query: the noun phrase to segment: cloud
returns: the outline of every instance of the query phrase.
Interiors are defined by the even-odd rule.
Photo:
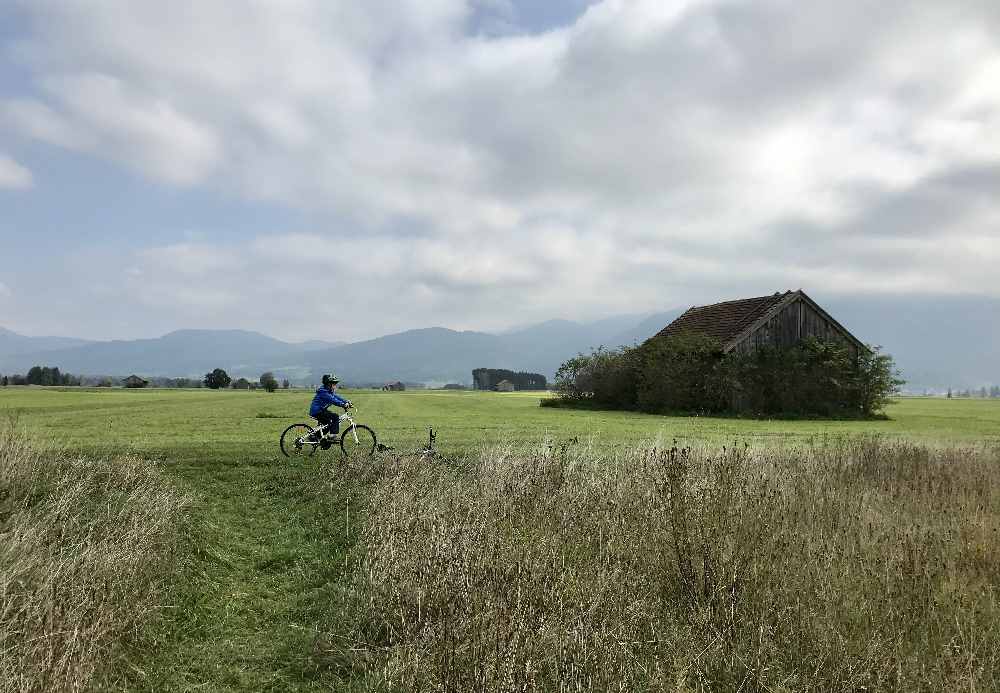
[[[34,183],[34,179],[31,171],[14,160],[7,156],[0,153],[0,189],[23,190],[33,187]]]
[[[142,254],[142,301],[194,304],[203,285],[206,310],[279,312],[288,300],[338,316],[320,289],[299,290],[302,273],[330,269],[351,300],[378,307],[379,318],[355,318],[367,334],[425,321],[478,326],[513,320],[644,310],[797,286],[834,293],[903,291],[1000,295],[995,276],[998,204],[992,189],[1000,161],[1000,13],[994,3],[959,0],[951,3],[857,0],[825,6],[788,0],[640,0],[568,1],[564,24],[535,32],[525,25],[526,3],[501,1],[227,3],[81,2],[34,0],[21,7],[35,21],[12,55],[31,76],[32,93],[8,95],[0,104],[0,117],[24,136],[109,158],[166,184],[197,187],[228,197],[275,201],[306,212],[312,223],[298,234],[286,229],[236,242],[208,237]]]
[[[12,290],[3,282],[0,282],[0,299],[5,299],[10,298],[13,294]]]

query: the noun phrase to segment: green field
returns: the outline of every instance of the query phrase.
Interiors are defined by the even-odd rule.
[[[417,450],[426,440],[426,428],[431,425],[439,432],[438,445],[445,453],[461,453],[479,445],[504,439],[527,443],[574,437],[593,439],[594,445],[633,444],[661,437],[685,442],[706,441],[799,439],[828,435],[876,434],[929,442],[960,442],[1000,440],[1000,400],[905,398],[888,407],[889,420],[861,421],[810,421],[756,420],[707,417],[667,417],[627,412],[585,411],[538,407],[539,394],[424,391],[389,393],[378,391],[344,391],[359,409],[358,421],[369,424],[378,432],[380,440],[400,451]],[[265,392],[190,390],[92,390],[12,387],[0,391],[0,412],[14,412],[27,427],[73,448],[104,449],[125,447],[176,461],[243,460],[256,463],[276,459],[278,434],[289,423],[305,420],[311,393],[300,390]]]
[[[312,393],[304,391],[252,392],[192,390],[94,390],[8,387],[0,390],[0,415],[12,415],[30,435],[68,449],[99,455],[133,452],[156,461],[195,501],[191,511],[199,533],[186,560],[175,601],[154,631],[145,635],[151,645],[130,659],[136,690],[329,690],[341,687],[350,675],[320,663],[315,650],[321,626],[330,609],[325,597],[340,578],[354,531],[340,495],[330,492],[329,466],[339,459],[332,451],[318,453],[311,461],[289,463],[278,451],[278,436],[286,425],[304,419]],[[832,436],[874,434],[932,444],[1000,442],[1000,400],[903,399],[889,407],[887,421],[763,421],[698,417],[663,417],[621,412],[596,412],[538,407],[538,394],[419,391],[400,393],[345,391],[358,408],[358,421],[374,427],[381,441],[401,453],[416,451],[425,443],[428,425],[438,432],[437,446],[445,455],[459,456],[486,444],[506,441],[535,447],[575,439],[601,447],[673,441],[722,445],[734,440],[753,442],[806,442]]]

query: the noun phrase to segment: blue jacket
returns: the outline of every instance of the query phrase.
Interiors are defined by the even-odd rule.
[[[316,392],[315,396],[310,406],[309,415],[315,417],[321,411],[332,405],[345,406],[348,401],[340,397],[336,394],[329,391],[324,387],[320,387]]]

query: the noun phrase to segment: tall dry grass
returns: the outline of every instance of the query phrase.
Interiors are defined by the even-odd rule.
[[[347,580],[328,599],[337,605],[317,648],[329,666],[370,690],[882,691],[1000,690],[1000,450],[941,448],[869,438],[826,442],[801,448],[736,446],[721,450],[643,449],[599,454],[587,449],[528,454],[500,446],[455,466],[399,459],[337,470],[332,485],[343,513],[348,495],[358,538]]]
[[[39,448],[12,425],[0,433],[0,691],[70,691],[120,688],[131,667],[125,660],[128,643],[139,641],[139,632],[159,608],[163,587],[169,580],[186,499],[160,476],[151,464],[137,458],[91,459]]]

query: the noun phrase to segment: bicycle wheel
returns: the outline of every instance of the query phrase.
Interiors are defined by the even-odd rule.
[[[285,457],[301,457],[313,455],[319,445],[319,441],[313,434],[313,430],[309,425],[302,423],[290,425],[282,434],[280,440],[280,447]]]
[[[354,424],[345,430],[341,435],[340,445],[346,459],[361,459],[371,457],[375,451],[377,442],[375,432],[367,426]]]

